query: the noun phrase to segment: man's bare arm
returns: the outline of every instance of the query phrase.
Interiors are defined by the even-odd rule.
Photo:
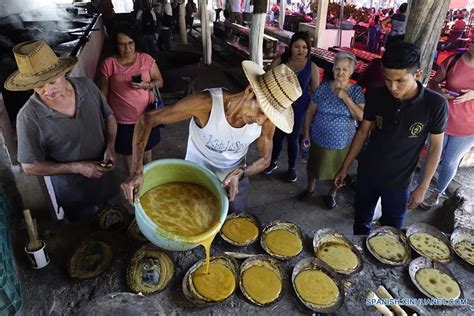
[[[129,177],[121,186],[126,199],[132,204],[138,198],[138,194],[143,182],[143,161],[144,151],[148,138],[153,127],[162,124],[169,124],[183,121],[192,117],[196,120],[199,126],[205,126],[208,120],[211,107],[211,96],[207,93],[202,93],[189,96],[170,106],[166,106],[163,108],[147,112],[140,116],[135,127],[133,139],[132,168]]]
[[[143,160],[144,150],[150,134],[153,127],[163,124],[170,124],[180,122],[194,117],[202,127],[207,123],[208,116],[211,106],[210,96],[206,93],[197,94],[186,97],[173,105],[163,107],[163,108],[147,112],[141,115],[137,121],[134,131],[133,140],[132,167],[131,174],[142,173],[143,167]]]
[[[430,134],[430,143],[426,158],[425,164],[423,172],[423,178],[420,182],[418,186],[412,193],[408,202],[407,208],[412,209],[417,207],[424,199],[425,194],[433,177],[439,163],[443,145],[444,133],[440,134]]]
[[[259,153],[259,157],[247,166],[245,176],[250,176],[258,174],[267,168],[270,164],[273,145],[273,137],[275,129],[274,125],[271,121],[267,119],[262,127],[262,132],[261,136],[257,140],[257,145]]]
[[[30,163],[22,163],[21,165],[25,173],[32,175],[43,176],[49,176],[69,174],[80,174],[86,177],[91,178],[99,178],[106,172],[110,170],[110,169],[101,166],[99,162],[87,161],[64,163],[60,163],[48,161],[42,161],[44,162]]]
[[[235,169],[228,174],[222,182],[222,185],[227,189],[229,200],[233,201],[238,192],[238,184],[240,179],[244,176],[252,176],[259,173],[268,167],[270,163],[273,143],[273,136],[275,127],[268,118],[262,126],[262,132],[257,141],[257,144],[259,152],[259,158],[254,161],[244,168],[239,168]]]
[[[439,134],[430,134],[429,148],[427,154],[423,174],[423,178],[421,181],[419,186],[421,186],[427,189],[436,170],[438,166],[440,159],[443,145],[444,133]]]
[[[110,115],[109,117],[105,119],[106,131],[105,130],[106,144],[106,148],[103,157],[103,162],[107,165],[112,164],[111,168],[115,168],[116,158],[115,147],[115,143],[117,131],[117,123],[114,115]]]
[[[114,148],[116,139],[117,129],[117,123],[114,115],[110,115],[109,117],[105,119],[106,131],[106,143],[107,148]]]

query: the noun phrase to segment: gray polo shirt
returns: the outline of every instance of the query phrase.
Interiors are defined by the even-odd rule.
[[[74,88],[76,96],[76,115],[70,116],[53,110],[45,105],[36,93],[32,95],[20,111],[17,117],[18,155],[18,161],[22,163],[37,163],[47,161],[64,163],[79,161],[102,161],[106,146],[106,132],[105,119],[112,115],[112,111],[100,91],[92,81],[86,78],[67,78]],[[87,207],[102,204],[119,191],[115,183],[113,172],[108,172],[98,179],[90,179],[79,174],[70,174],[51,176],[58,204],[63,207],[68,217],[71,212],[80,212]]]
[[[74,88],[76,95],[76,104],[77,108],[75,116],[70,116],[56,111],[46,106],[35,92],[19,112],[17,118],[18,152],[18,161],[22,163],[36,163],[45,161],[62,162],[69,162],[89,160],[102,160],[106,145],[105,132],[105,119],[112,115],[112,111],[100,91],[92,81],[86,78],[67,78]]]

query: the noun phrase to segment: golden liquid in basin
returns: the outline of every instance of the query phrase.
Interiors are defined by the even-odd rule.
[[[328,307],[334,305],[339,296],[339,290],[335,282],[325,273],[321,271],[308,269],[310,270],[303,270],[296,276],[294,281],[296,290],[302,299],[305,301],[315,305]]]
[[[230,240],[234,242],[239,244],[243,244],[248,243],[254,240],[258,237],[258,228],[250,219],[242,217],[233,218],[225,222],[221,230],[222,234]]]
[[[272,302],[277,299],[282,289],[282,283],[280,277],[271,269],[267,267],[255,265],[250,267],[243,272],[242,279],[242,283],[243,287],[249,296],[259,304],[266,304]]]
[[[209,265],[209,269],[207,273],[204,265],[198,268],[192,275],[192,281],[195,289],[200,295],[212,301],[222,301],[229,297],[234,291],[236,285],[234,275],[230,269],[221,263],[215,262],[211,262]]]
[[[448,260],[450,256],[450,251],[447,245],[441,240],[431,235],[422,232],[418,232],[410,235],[409,239],[411,244],[416,250],[420,252],[425,256],[431,258],[435,260]]]
[[[264,243],[272,253],[283,256],[288,257],[294,256],[302,251],[302,242],[300,238],[296,235],[288,230],[280,229],[276,229],[267,233],[264,238]]]
[[[181,236],[188,237],[200,235],[208,231],[218,223],[220,213],[219,210],[219,202],[216,196],[207,189],[197,184],[185,183],[170,183],[155,187],[144,194],[140,200],[141,204],[147,215],[151,220],[163,229],[171,233]]]
[[[202,186],[196,184],[176,182],[158,186],[150,190],[143,195],[140,200],[142,206],[145,212],[150,219],[161,228],[168,232],[185,237],[193,237],[207,232],[219,224],[219,220],[220,212],[218,199],[212,192]],[[215,236],[215,234],[208,239],[199,243],[205,248],[206,258],[206,267],[208,265],[210,254],[210,246]]]
[[[340,271],[349,272],[357,268],[359,260],[356,254],[347,246],[343,244],[335,243],[328,242],[319,247],[316,253],[317,257],[326,263],[336,271]]]
[[[432,268],[422,268],[416,273],[415,278],[419,285],[427,292],[431,295],[436,298],[443,299],[454,299],[459,298],[461,292],[458,284],[448,275],[436,269]]]

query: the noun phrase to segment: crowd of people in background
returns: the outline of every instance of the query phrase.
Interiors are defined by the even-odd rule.
[[[351,80],[357,60],[353,53],[342,51],[337,53],[333,62],[332,79],[320,82],[319,69],[310,59],[311,40],[306,32],[295,32],[285,52],[274,60],[266,71],[255,63],[243,61],[242,68],[250,84],[242,92],[232,94],[222,89],[209,89],[162,108],[153,106],[159,97],[156,93],[165,83],[153,55],[160,49],[169,50],[176,19],[176,1],[143,0],[133,16],[133,23],[114,24],[109,37],[115,52],[101,63],[96,85],[87,78],[69,78],[64,75],[77,62],[76,58],[58,58],[44,41],[23,43],[14,47],[14,55],[31,60],[6,80],[5,87],[12,90],[34,89],[35,93],[19,113],[17,122],[19,150],[18,159],[27,173],[53,176],[53,185],[58,199],[70,219],[77,219],[95,212],[100,199],[110,196],[109,178],[116,164],[116,153],[123,157],[128,178],[122,185],[123,194],[133,204],[143,180],[143,165],[152,160],[151,150],[158,146],[161,138],[159,126],[191,119],[186,158],[214,171],[227,189],[234,210],[245,212],[249,186],[248,177],[263,173],[269,175],[277,168],[283,142],[287,140],[288,164],[286,181],[297,182],[296,164],[301,151],[308,152],[306,171],[307,181],[306,189],[294,198],[306,202],[315,194],[316,181],[329,181],[329,190],[320,195],[326,208],[331,209],[337,205],[336,193],[345,183],[349,167],[355,159],[359,160],[356,185],[354,234],[368,234],[377,200],[382,199],[382,224],[401,227],[407,208],[422,207],[428,209],[437,205],[456,173],[461,158],[474,144],[474,41],[471,33],[468,49],[446,58],[426,89],[420,82],[420,50],[416,45],[403,42],[409,5],[404,2],[394,14],[381,18],[383,11],[373,12],[369,28],[369,46],[372,52],[376,48],[377,34],[391,25],[385,45],[387,49],[370,76],[371,82],[361,80],[359,85]],[[214,1],[217,21],[223,9],[231,21],[242,23],[242,4],[240,0]],[[186,23],[190,33],[197,7],[193,0],[186,0]],[[426,140],[430,144],[412,191],[410,184]],[[442,161],[434,191],[423,199],[441,157]],[[254,142],[258,145],[258,157],[251,163],[246,162],[248,147]],[[465,29],[464,13],[459,11],[452,30]],[[27,65],[36,63],[42,57],[44,69],[29,69]],[[298,10],[305,12],[306,5],[303,0]],[[56,133],[63,128],[69,133]]]
[[[138,40],[138,44],[141,50],[148,53],[154,53],[158,50],[169,50],[171,42],[178,30],[179,20],[179,3],[185,3],[185,23],[187,32],[192,35],[195,18],[198,13],[198,7],[195,0],[135,0],[134,5],[134,16],[135,26],[141,30]],[[327,17],[327,23],[336,26],[342,23],[367,27],[365,34],[356,34],[356,39],[365,38],[368,52],[379,53],[392,39],[403,39],[407,22],[408,4],[403,2],[398,8],[361,8],[367,20],[360,21],[355,19],[352,14],[339,22],[340,17],[337,13],[330,10]],[[212,10],[208,9],[211,18],[214,22],[225,21],[246,25],[250,25],[253,8],[253,3],[249,0],[212,0]],[[461,10],[450,10],[447,14],[443,33],[447,33],[447,40],[440,42],[437,50],[441,51],[458,47],[462,44],[457,40],[462,37],[467,37],[466,27],[471,15],[465,8]],[[286,0],[285,15],[302,17],[302,22],[311,22],[313,18],[313,9],[310,1],[304,0],[297,2]],[[104,18],[108,27],[113,34],[113,7],[110,0],[97,1],[97,9],[104,12]],[[280,0],[268,2],[267,23],[278,27],[281,5]]]

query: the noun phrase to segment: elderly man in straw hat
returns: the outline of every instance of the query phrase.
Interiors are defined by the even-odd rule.
[[[130,177],[121,186],[127,200],[132,203],[136,200],[143,181],[143,157],[145,144],[152,127],[162,124],[169,124],[190,119],[186,159],[194,162],[213,171],[221,180],[228,193],[232,211],[245,212],[246,202],[246,193],[248,186],[248,177],[259,173],[268,167],[271,158],[272,142],[275,126],[287,133],[292,132],[294,122],[292,104],[302,93],[297,77],[292,70],[283,64],[272,69],[265,73],[261,67],[250,61],[243,61],[242,66],[250,85],[240,93],[232,94],[220,88],[207,90],[201,93],[189,96],[170,106],[143,114],[137,122],[134,134],[133,155],[133,163]],[[256,139],[260,157],[248,165],[245,158],[249,147]]]
[[[23,91],[33,89],[34,93],[22,108],[17,116],[18,160],[26,173],[41,176],[50,176],[58,203],[64,210],[69,220],[79,219],[95,212],[98,206],[114,194],[112,170],[115,162],[114,146],[116,131],[116,121],[109,106],[99,90],[92,81],[86,78],[66,78],[65,73],[72,69],[77,62],[77,58],[58,58],[44,41],[31,41],[18,44],[12,49],[19,69],[9,76],[4,84],[6,89],[14,91]],[[119,191],[117,185],[114,191]]]

